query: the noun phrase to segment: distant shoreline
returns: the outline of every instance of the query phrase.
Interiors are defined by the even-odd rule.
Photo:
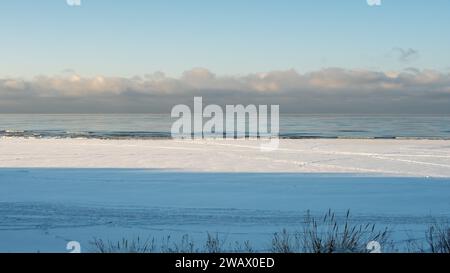
[[[47,133],[28,131],[16,131],[0,130],[0,138],[21,138],[28,139],[26,138],[43,139],[83,139],[90,140],[88,139],[107,140],[177,140],[171,136],[169,132],[165,133],[159,132],[118,132],[108,133],[100,132],[78,133],[69,132],[59,133]],[[450,140],[450,137],[406,136],[328,136],[302,135],[282,134],[277,138],[288,140],[297,140],[332,139],[363,140],[442,140]],[[258,139],[262,140],[272,138],[263,136],[255,138],[248,137],[233,138],[236,139],[249,139],[251,140]],[[205,140],[214,140],[218,138],[206,136]]]

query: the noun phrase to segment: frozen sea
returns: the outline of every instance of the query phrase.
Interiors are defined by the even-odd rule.
[[[135,139],[170,138],[171,126],[176,119],[172,119],[169,114],[56,114],[52,115],[40,114],[0,114],[0,136],[25,137],[42,137],[73,138],[77,137],[111,139]],[[405,115],[401,116],[383,115],[313,115],[281,114],[280,119],[280,136],[284,138],[298,139],[307,138],[373,138],[390,139],[401,138],[450,139],[450,116],[440,115]]]
[[[257,251],[268,251],[273,233],[286,229],[292,231],[300,229],[306,210],[319,217],[331,209],[342,216],[350,209],[355,223],[375,223],[379,229],[389,228],[396,245],[403,247],[409,239],[422,241],[429,223],[450,221],[450,193],[449,162],[450,116],[402,116],[282,115],[280,119],[280,136],[287,139],[276,154],[263,154],[250,145],[219,145],[212,143],[169,143],[172,120],[169,115],[132,114],[104,115],[10,115],[0,114],[0,252],[66,252],[67,241],[79,241],[84,252],[93,250],[90,243],[94,238],[115,241],[125,238],[132,239],[137,237],[163,239],[169,235],[176,241],[187,233],[200,243],[205,240],[207,233],[217,234],[228,244],[249,240]]]

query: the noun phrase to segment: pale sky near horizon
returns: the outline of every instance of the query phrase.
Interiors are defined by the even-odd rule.
[[[374,113],[450,113],[450,15],[450,0],[381,0],[381,6],[369,6],[366,0],[135,0],[81,0],[81,7],[69,6],[66,0],[0,0],[0,112],[168,112],[173,104],[192,101],[192,95],[200,95],[214,103],[249,103],[280,104],[282,109],[289,112]]]
[[[198,0],[136,0],[132,1],[82,0],[80,7],[71,7],[63,0],[2,0],[0,11],[0,32],[1,36],[0,59],[0,77],[31,77],[39,75],[53,75],[69,69],[86,76],[102,75],[128,77],[161,71],[175,77],[194,67],[206,68],[220,75],[239,75],[258,72],[293,69],[303,73],[327,67],[378,70],[400,70],[409,66],[421,69],[449,70],[450,64],[450,36],[448,30],[450,23],[450,0],[383,0],[381,6],[371,8],[365,0],[316,0],[312,1],[286,0],[232,0],[220,1]]]

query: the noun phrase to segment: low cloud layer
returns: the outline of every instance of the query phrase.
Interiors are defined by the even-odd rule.
[[[430,70],[419,70],[412,68],[399,72],[382,72],[363,70],[349,70],[337,68],[331,68],[304,74],[291,70],[235,76],[218,76],[206,69],[197,68],[187,71],[179,78],[168,77],[161,72],[133,78],[109,77],[83,77],[73,73],[56,76],[40,76],[30,80],[15,78],[0,78],[0,112],[5,113],[168,113],[175,104],[193,104],[193,96],[203,96],[205,104],[279,104],[281,112],[300,113],[343,113],[412,114],[416,113],[439,114],[450,114],[450,73]]]

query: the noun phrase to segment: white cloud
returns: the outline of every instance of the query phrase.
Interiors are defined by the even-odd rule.
[[[298,73],[294,70],[276,71],[238,76],[218,76],[206,69],[196,68],[185,72],[181,78],[171,78],[160,72],[130,78],[101,76],[93,77],[83,77],[75,73],[56,76],[40,76],[30,80],[6,78],[0,80],[0,98],[2,105],[0,112],[157,112],[169,112],[172,105],[191,102],[194,95],[203,95],[207,103],[280,104],[282,111],[315,113],[330,112],[347,112],[351,113],[368,112],[380,113],[389,112],[407,113],[411,112],[450,113],[450,73],[410,68],[403,71],[392,71],[386,72],[363,70],[350,70],[338,68],[330,68],[303,74]]]

